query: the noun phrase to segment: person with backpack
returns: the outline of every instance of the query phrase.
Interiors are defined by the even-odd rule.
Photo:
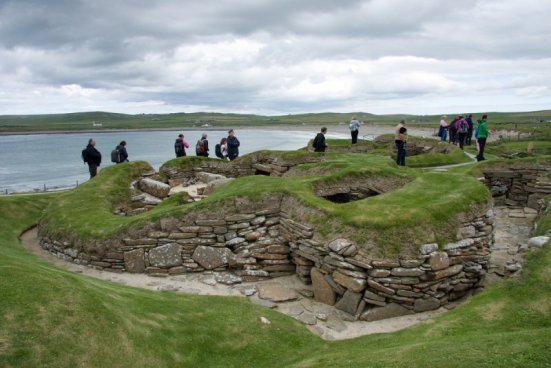
[[[327,131],[327,127],[322,127],[320,133],[317,133],[316,137],[314,139],[313,144],[314,152],[325,152],[327,146],[325,142],[325,135]]]
[[[356,116],[354,115],[351,120],[349,124],[349,126],[351,133],[352,144],[356,144],[358,139],[359,129],[360,122],[358,121]]]
[[[227,145],[227,155],[230,161],[232,161],[236,159],[239,155],[239,149],[240,143],[235,134],[233,129],[228,130]]]
[[[457,142],[457,127],[458,117],[455,117],[454,119],[448,127],[449,135],[449,143],[452,144],[456,144]]]
[[[471,145],[472,137],[473,137],[474,125],[472,119],[472,114],[469,114],[465,120],[466,120],[469,125],[469,129],[466,137],[465,144],[470,146]]]
[[[462,115],[460,117],[459,115],[457,122],[456,121],[457,140],[461,149],[463,150],[465,141],[468,133],[469,127],[469,126],[468,122],[464,119]]]
[[[405,126],[403,126],[398,129],[397,135],[395,140],[395,144],[397,148],[397,157],[396,161],[397,165],[401,166],[405,166],[406,149],[407,137],[407,130]]]
[[[116,147],[111,153],[111,161],[114,163],[118,164],[126,162],[129,162],[128,158],[128,154],[126,148],[127,143],[123,139]]]
[[[203,133],[201,139],[198,140],[196,144],[196,156],[208,157],[209,155],[209,149],[207,137],[207,133]]]
[[[102,158],[101,153],[95,148],[96,142],[94,138],[90,138],[87,146],[82,152],[82,156],[84,163],[88,164],[90,176],[90,179],[97,175],[97,168],[100,166]]]
[[[476,136],[479,147],[479,151],[477,156],[476,157],[477,161],[481,161],[485,160],[484,155],[484,150],[487,138],[489,134],[487,127],[487,115],[483,115],[481,119],[477,121],[477,132]]]
[[[227,140],[226,138],[222,138],[219,144],[216,144],[215,149],[215,153],[216,157],[221,158],[219,159],[227,160],[227,155],[228,157],[227,150]]]
[[[176,157],[181,157],[186,156],[186,152],[185,149],[189,147],[189,143],[184,140],[184,136],[183,134],[179,134],[174,144]]]
[[[447,119],[447,115],[446,117],[445,115],[441,117],[438,135],[440,137],[441,141],[442,142],[446,142],[447,138],[447,132],[448,128]]]

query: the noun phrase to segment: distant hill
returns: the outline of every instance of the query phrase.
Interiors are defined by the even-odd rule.
[[[134,115],[96,111],[90,112],[59,114],[29,115],[0,115],[0,133],[46,131],[74,131],[124,129],[158,129],[201,126],[207,125],[216,127],[270,125],[328,125],[348,122],[352,115],[357,115],[359,119],[372,124],[394,124],[403,119],[407,121],[409,125],[430,126],[437,125],[441,115],[417,115],[399,114],[377,115],[364,112],[358,112],[336,113],[332,112],[282,115],[276,116],[266,116],[250,114],[238,114],[207,112],[160,114],[138,114]],[[515,128],[520,124],[520,128],[537,127],[542,122],[551,122],[551,110],[541,111],[504,113],[500,112],[487,112],[493,125]],[[484,113],[473,113],[477,118]],[[457,113],[446,113],[450,118]]]

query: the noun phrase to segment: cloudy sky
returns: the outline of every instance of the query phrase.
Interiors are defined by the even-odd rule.
[[[0,0],[0,114],[54,113],[98,110],[129,113],[154,113],[206,111],[270,114],[334,111],[339,112],[362,111],[374,113],[420,113],[539,110],[551,108],[551,0],[365,0],[157,0]]]

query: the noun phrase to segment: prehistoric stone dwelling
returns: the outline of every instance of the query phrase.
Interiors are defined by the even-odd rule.
[[[444,243],[409,243],[407,249],[389,258],[375,249],[384,248],[385,244],[373,244],[372,238],[363,240],[348,227],[326,234],[326,222],[311,222],[316,211],[293,196],[282,193],[269,193],[257,199],[239,197],[229,198],[216,206],[174,216],[163,216],[137,229],[122,232],[105,240],[84,242],[43,237],[41,243],[43,247],[69,261],[115,272],[145,273],[158,276],[209,271],[217,272],[217,281],[228,284],[260,280],[295,274],[306,284],[311,284],[315,300],[331,305],[357,319],[369,321],[387,317],[437,309],[472,292],[480,286],[486,272],[493,238],[493,214],[491,200],[460,215],[451,230],[455,240]],[[281,176],[291,174],[297,165],[325,160],[324,156],[306,153],[298,155],[263,152],[229,163],[218,160],[196,160],[178,161],[176,165],[164,165],[159,172],[166,184],[160,183],[156,189],[159,197],[165,197],[171,186],[196,184],[200,178],[214,174],[229,178],[253,175]],[[506,195],[508,201],[540,208],[540,199],[551,192],[547,168],[512,168],[484,169],[485,182],[494,195]],[[317,196],[338,203],[363,199],[394,190],[408,182],[399,178],[387,181],[377,178],[347,179],[331,184],[321,182],[314,189]],[[136,186],[143,189],[154,184],[150,177],[145,184],[138,180]]]

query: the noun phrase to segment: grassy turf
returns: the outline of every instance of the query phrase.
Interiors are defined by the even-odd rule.
[[[19,233],[38,221],[43,209],[53,197],[45,195],[0,198],[0,286],[0,367],[151,367],[183,366],[188,367],[481,367],[547,367],[551,361],[551,246],[527,256],[522,279],[503,282],[472,298],[454,310],[418,326],[396,333],[374,335],[341,342],[325,342],[310,334],[302,325],[274,311],[254,306],[240,298],[196,297],[168,292],[154,292],[135,289],[97,280],[57,269],[23,250],[17,242]],[[261,315],[272,320],[272,325],[262,325],[257,321]]]
[[[271,193],[284,193],[294,197],[305,206],[322,214],[314,218],[309,218],[310,222],[322,224],[331,221],[333,228],[325,227],[328,232],[343,232],[348,226],[356,234],[359,245],[368,239],[392,249],[385,249],[385,255],[396,254],[422,242],[446,242],[454,240],[455,233],[447,230],[448,222],[459,214],[468,212],[475,206],[483,206],[488,202],[490,194],[484,186],[473,178],[442,173],[428,173],[396,167],[388,158],[358,154],[329,154],[323,163],[304,165],[305,169],[316,168],[319,174],[282,178],[259,176],[239,178],[227,184],[202,201],[180,206],[177,198],[165,202],[151,211],[134,217],[120,217],[112,214],[113,206],[129,193],[128,185],[145,165],[139,162],[112,166],[105,169],[92,181],[60,196],[58,200],[51,204],[43,217],[42,226],[44,233],[53,238],[62,238],[68,240],[103,239],[129,229],[143,227],[144,223],[154,221],[163,216],[179,217],[193,211],[231,205],[231,198],[246,197],[258,200]],[[313,189],[318,182],[331,183],[347,182],[358,178],[383,177],[408,183],[401,188],[378,196],[344,204],[336,204],[316,196]],[[169,161],[168,165],[187,165],[198,158],[182,158]],[[284,159],[292,159],[293,155],[313,155],[306,152],[282,153]]]

